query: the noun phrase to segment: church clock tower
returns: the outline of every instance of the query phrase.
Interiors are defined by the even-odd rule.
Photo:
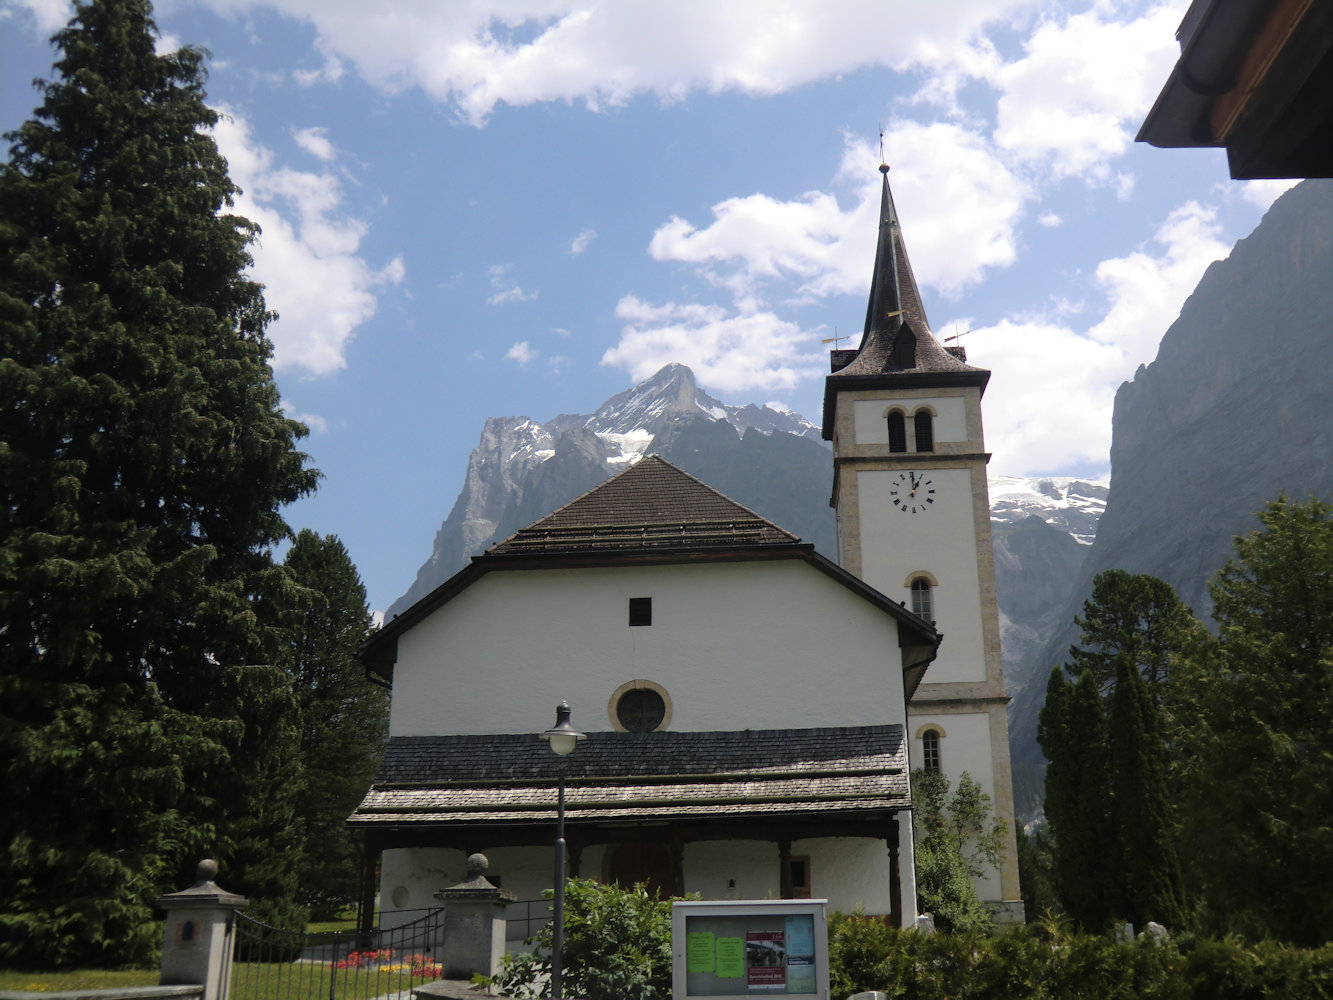
[[[888,165],[879,167],[884,176],[877,251],[863,336],[857,350],[833,350],[824,396],[823,437],[832,441],[835,462],[831,504],[837,511],[839,561],[844,568],[935,624],[943,636],[938,655],[908,706],[911,766],[942,771],[955,788],[964,771],[980,784],[1008,829],[1001,863],[977,881],[980,896],[996,910],[997,921],[1023,921],[1023,908],[1019,890],[1010,761],[989,508],[980,402],[991,372],[967,365],[962,347],[944,347],[931,332],[909,263],[888,180]]]

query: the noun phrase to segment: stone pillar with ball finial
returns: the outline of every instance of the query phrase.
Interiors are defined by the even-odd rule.
[[[195,883],[188,889],[158,898],[157,905],[167,911],[159,981],[161,985],[198,984],[203,986],[202,1000],[227,1000],[235,938],[235,914],[249,905],[246,898],[226,890],[215,883],[219,865],[210,858],[198,863]]]
[[[498,974],[505,944],[506,932],[505,907],[517,897],[494,886],[485,876],[489,863],[484,854],[474,853],[467,858],[467,879],[463,882],[433,894],[444,905],[444,927],[442,952],[440,956],[442,979],[469,979],[475,974],[490,976]]]

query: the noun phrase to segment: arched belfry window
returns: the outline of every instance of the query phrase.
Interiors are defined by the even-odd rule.
[[[922,769],[928,772],[937,772],[941,771],[940,733],[938,729],[930,728],[924,731],[921,736],[922,742]]]
[[[917,411],[914,415],[915,444],[917,452],[933,452],[933,421],[932,414],[927,410],[922,409]]]
[[[933,620],[933,596],[930,581],[922,577],[917,577],[910,582],[911,611],[927,621]]]
[[[900,410],[893,410],[887,416],[888,428],[889,448],[890,452],[907,452],[905,421],[904,413]]]

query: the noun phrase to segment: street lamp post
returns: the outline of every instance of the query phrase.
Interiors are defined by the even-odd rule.
[[[541,734],[541,738],[548,742],[552,751],[561,758],[558,767],[557,831],[555,848],[552,963],[551,978],[552,1000],[562,1000],[562,978],[564,903],[566,848],[564,833],[565,805],[565,779],[564,758],[573,752],[578,742],[586,739],[587,735],[575,729],[570,722],[571,710],[567,702],[562,702],[557,708],[557,718],[555,726]]]

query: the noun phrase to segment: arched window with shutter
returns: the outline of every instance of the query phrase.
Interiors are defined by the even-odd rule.
[[[928,410],[923,409],[917,411],[914,415],[915,445],[917,452],[933,452],[933,416]]]
[[[911,581],[910,587],[911,605],[912,612],[927,621],[933,620],[933,598],[931,585],[929,581],[923,577],[917,577]]]
[[[928,772],[937,772],[941,771],[940,733],[938,729],[931,728],[925,730],[922,734],[922,769]]]
[[[904,413],[900,410],[893,410],[887,416],[889,445],[890,452],[907,452],[905,421]]]

